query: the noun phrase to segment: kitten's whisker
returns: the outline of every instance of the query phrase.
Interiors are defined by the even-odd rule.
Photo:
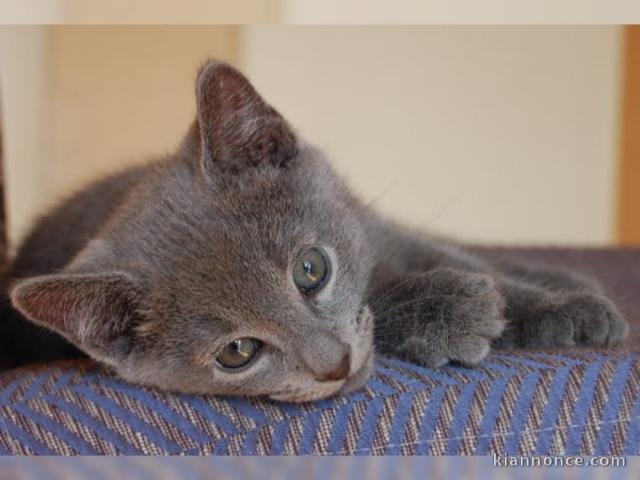
[[[363,203],[361,208],[364,210],[369,208],[372,206],[392,190],[395,186],[394,184],[397,180],[398,179],[393,179],[387,186],[383,191],[371,200],[365,203]]]
[[[399,339],[398,331],[402,332],[404,330],[393,328],[389,328],[391,323],[401,322],[407,320],[411,320],[415,319],[415,315],[405,315],[394,318],[394,322],[390,322],[385,324],[380,325],[381,328],[377,328],[375,332],[375,337],[376,341],[381,340],[393,337],[397,343]],[[438,323],[435,319],[434,322],[428,322],[431,323]]]
[[[379,319],[380,320],[376,325],[376,330],[387,327],[407,319],[422,320],[426,323],[440,322],[444,313],[433,308],[429,313],[415,312],[417,311],[402,314],[398,316],[393,316],[387,315]],[[414,302],[407,302],[401,306],[405,307]],[[396,311],[400,309],[400,307],[397,309],[392,309],[392,311]]]
[[[453,298],[457,296],[454,292],[451,294],[438,294],[426,295],[421,297],[417,297],[405,302],[393,305],[388,309],[380,313],[378,318],[383,319],[389,317],[389,314],[411,305],[418,304],[427,300],[435,298]],[[435,309],[431,309],[432,312]]]
[[[397,248],[385,259],[389,262],[401,253],[404,248],[412,243],[420,241],[421,237],[427,236],[424,230],[431,225],[431,223],[440,217],[449,206],[454,202],[459,200],[464,195],[462,191],[458,195],[450,198],[446,201],[433,213],[425,219],[423,226],[421,222],[421,227],[417,227],[402,241],[398,242]]]
[[[403,286],[421,276],[425,275],[425,272],[417,271],[401,281],[392,285],[390,289],[383,291],[381,296],[370,303],[370,307],[372,311],[389,298]]]

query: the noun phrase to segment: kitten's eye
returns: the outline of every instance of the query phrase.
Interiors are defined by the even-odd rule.
[[[320,289],[328,281],[330,274],[330,264],[328,258],[323,251],[317,248],[310,248],[301,254],[296,260],[293,269],[293,278],[296,285],[303,293],[310,294]]]
[[[248,365],[256,356],[263,344],[258,340],[251,338],[241,338],[233,341],[224,348],[216,360],[222,367],[229,369],[236,369]]]

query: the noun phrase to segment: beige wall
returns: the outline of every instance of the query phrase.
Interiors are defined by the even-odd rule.
[[[78,27],[60,26],[35,29],[0,29],[5,36],[0,58],[0,68],[7,80],[3,93],[9,105],[5,114],[7,127],[10,239],[13,245],[19,240],[36,215],[59,198],[95,177],[170,150],[176,145],[194,116],[193,86],[198,67],[206,57],[213,56],[235,62],[238,30],[234,27]],[[37,83],[36,96],[30,96],[31,83]],[[27,74],[29,69],[38,70],[37,80]],[[26,102],[30,109],[20,113],[20,102]],[[33,44],[37,44],[39,55],[33,56]],[[31,131],[31,122],[43,126]],[[12,139],[11,131],[21,137]]]
[[[55,23],[63,21],[62,5],[64,0],[2,0],[0,3],[0,23],[7,25],[16,24],[30,24]]]
[[[221,25],[232,24],[277,22],[280,17],[279,12],[280,0],[161,0],[1,0],[0,5],[0,23],[5,24],[216,24]]]
[[[244,0],[240,1],[218,0],[164,0],[60,0],[63,9],[64,21],[70,23],[125,23],[129,24],[142,23],[198,24],[203,23],[227,24],[242,23],[265,23],[278,21],[278,0]]]
[[[640,3],[636,0],[616,0],[612,1],[594,0],[430,0],[322,0],[281,0],[281,22],[289,24],[431,24],[608,24],[628,24],[640,22]]]
[[[50,59],[48,53],[49,37],[45,27],[0,27],[0,100],[3,132],[6,206],[7,210],[7,228],[10,243],[15,243],[17,235],[25,229],[36,211],[40,210],[44,199],[42,193],[47,185],[46,172],[42,167],[50,157],[51,132],[50,127]]]
[[[0,70],[6,149],[10,238],[14,245],[37,214],[70,190],[103,173],[173,148],[193,116],[193,82],[198,64],[210,54],[242,64],[257,86],[307,137],[324,147],[340,170],[366,199],[376,199],[381,209],[403,220],[475,241],[542,243],[610,243],[613,239],[620,31],[615,27],[546,28],[334,27],[200,27],[0,27]]]
[[[602,244],[613,240],[620,32],[617,27],[530,28],[526,27],[345,27],[245,27],[241,54],[245,68],[258,87],[308,138],[322,146],[365,199],[376,201],[380,208],[399,219],[473,241],[497,242]]]
[[[636,0],[481,0],[359,0],[155,0],[1,0],[0,5],[0,22],[7,24],[25,23],[148,24],[245,24],[268,23],[309,24],[544,24],[631,24],[640,22],[640,3]]]

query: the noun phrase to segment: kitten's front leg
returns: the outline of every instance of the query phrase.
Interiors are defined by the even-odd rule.
[[[404,274],[373,288],[370,302],[375,318],[375,335],[378,351],[431,367],[437,367],[453,361],[469,364],[477,363],[486,357],[493,341],[501,335],[506,323],[503,315],[505,304],[492,276],[449,269],[437,269],[428,272]]]

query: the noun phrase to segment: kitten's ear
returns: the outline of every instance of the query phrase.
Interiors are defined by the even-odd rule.
[[[202,67],[198,77],[196,91],[198,119],[202,145],[202,160],[205,171],[213,169],[236,173],[246,168],[266,164],[277,166],[284,166],[297,154],[297,141],[294,133],[282,116],[262,99],[249,82],[240,72],[227,64],[210,61]]]
[[[57,274],[38,276],[18,282],[11,290],[10,296],[14,307],[32,321],[56,332],[90,353],[110,357],[123,353],[126,348],[127,335],[131,328],[136,316],[136,308],[139,298],[139,289],[129,275],[121,272],[93,274]]]

